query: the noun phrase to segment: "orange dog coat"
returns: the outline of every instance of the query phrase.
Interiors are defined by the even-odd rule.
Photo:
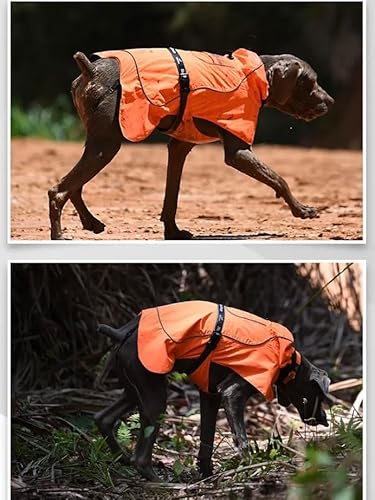
[[[210,363],[214,363],[231,369],[255,387],[268,399],[274,398],[272,385],[276,382],[281,368],[291,363],[291,359],[295,349],[291,332],[283,326],[241,310],[225,306],[225,316],[221,337],[216,347],[205,360],[189,377],[202,391],[208,392]],[[207,344],[215,327],[218,313],[218,304],[202,301],[188,301],[146,309],[141,312],[138,330],[138,353],[140,361],[146,369],[154,373],[166,374],[172,371],[176,360],[198,358]]]
[[[219,139],[206,136],[198,131],[193,122],[193,117],[205,119],[220,126],[249,144],[253,142],[260,107],[268,95],[268,84],[263,63],[257,54],[242,48],[233,52],[232,58],[204,52],[178,50],[190,78],[190,90],[184,115],[178,128],[169,135],[188,142],[197,143],[215,142]],[[174,59],[167,48],[98,51],[96,55],[102,58],[116,58],[120,66],[120,80],[122,91],[119,114],[119,122],[124,137],[133,142],[141,141],[150,135],[158,126],[161,119],[168,115],[177,115],[180,103],[180,92],[178,72]]]

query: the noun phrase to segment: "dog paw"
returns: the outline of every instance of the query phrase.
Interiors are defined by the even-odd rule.
[[[106,225],[99,220],[95,218],[92,219],[88,220],[82,222],[83,229],[90,231],[91,231],[95,234],[98,234],[104,231]]]
[[[294,207],[292,210],[293,215],[296,217],[304,219],[310,218],[314,218],[319,217],[318,209],[314,207],[305,206],[303,205],[299,205],[301,206]]]
[[[71,235],[65,234],[61,234],[57,236],[52,238],[51,236],[51,240],[62,241],[69,241],[73,240],[73,237]]]
[[[120,451],[115,454],[114,455],[114,461],[115,463],[119,462],[121,465],[128,466],[132,465],[131,461],[131,457],[123,451]]]
[[[163,482],[161,478],[158,477],[151,467],[142,467],[136,466],[136,468],[138,471],[142,476],[143,477],[149,481],[160,483]]]
[[[167,240],[188,240],[193,238],[193,234],[188,231],[184,230],[180,230],[179,229],[176,231],[170,232],[165,231],[164,236],[166,241]]]
[[[201,479],[205,479],[213,475],[213,469],[211,468],[207,469],[201,469],[199,475]]]

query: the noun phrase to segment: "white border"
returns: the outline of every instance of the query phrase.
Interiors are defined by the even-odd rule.
[[[6,141],[5,145],[7,162],[5,179],[7,188],[7,204],[6,202],[7,210],[6,222],[7,240],[7,244],[11,243],[10,234],[11,236],[11,41],[10,43],[11,37],[11,2],[8,0],[6,6],[7,37],[6,38],[6,70],[7,74],[6,81]]]
[[[11,386],[12,382],[11,373],[11,266],[12,262],[8,259],[7,268],[7,357],[6,355],[7,369],[6,396],[7,396],[6,418],[7,422],[6,429],[6,459],[5,468],[7,491],[7,499],[11,500],[11,470],[12,466],[11,457],[11,431],[12,417],[11,394]]]
[[[118,260],[114,261],[100,260],[90,260],[80,259],[76,260],[68,259],[70,260],[9,259],[7,267],[7,375],[7,426],[6,453],[7,461],[5,471],[6,469],[7,500],[11,500],[11,395],[11,268],[12,264],[106,264],[110,265],[117,264],[197,264],[201,263],[208,264],[231,264],[235,265],[248,264],[261,264],[265,265],[274,264],[295,264],[293,265],[308,263],[348,263],[349,261],[360,265],[361,269],[362,300],[363,321],[362,330],[362,367],[363,389],[364,396],[363,405],[363,435],[362,470],[363,500],[367,499],[367,484],[368,480],[367,469],[367,359],[366,355],[367,337],[367,264],[365,260],[361,259],[341,259],[337,260],[327,259],[319,259],[295,261],[293,260],[244,260],[237,261],[229,260],[214,260],[206,262],[198,259],[188,260],[182,260],[174,259],[169,261],[148,259],[140,261]]]
[[[362,188],[363,232],[363,243],[367,244],[367,214],[368,210],[367,197],[367,170],[368,166],[367,159],[367,87],[367,0],[363,0],[362,3],[362,75],[362,184],[363,182]]]
[[[8,74],[7,83],[7,122],[8,126],[7,145],[7,243],[12,246],[36,244],[49,245],[74,245],[78,244],[91,245],[101,244],[106,245],[130,245],[142,243],[150,245],[154,244],[158,245],[162,244],[164,249],[171,247],[186,245],[205,245],[209,244],[220,245],[224,243],[229,243],[233,245],[243,244],[254,245],[283,245],[287,244],[296,245],[302,244],[337,245],[363,245],[367,243],[367,198],[366,194],[367,176],[367,71],[367,0],[291,0],[297,3],[311,3],[323,1],[325,3],[362,3],[362,127],[362,226],[362,240],[311,240],[307,239],[291,240],[280,240],[276,239],[262,240],[242,239],[214,240],[216,239],[178,240],[122,240],[85,240],[81,239],[61,241],[51,240],[19,240],[11,238],[11,139],[11,70],[11,3],[20,3],[24,0],[7,1],[7,70]],[[53,0],[41,0],[37,3],[53,3]],[[258,3],[265,3],[266,0],[254,0]],[[284,3],[290,0],[276,0],[280,3]],[[69,3],[74,3],[76,0],[65,0]],[[83,0],[89,3],[96,3],[91,0]],[[133,3],[141,3],[148,0],[141,0]],[[155,224],[158,218],[155,214]],[[31,3],[34,0],[25,0]],[[202,0],[208,2],[211,0]],[[47,192],[45,195],[47,201]]]
[[[363,260],[361,261],[357,261],[361,263],[362,275],[362,305],[361,303],[363,314],[362,337],[362,372],[363,386],[362,384],[364,398],[363,401],[363,446],[362,457],[363,461],[362,470],[362,479],[363,491],[362,496],[363,500],[367,500],[367,490],[369,479],[367,473],[367,445],[368,443],[367,426],[368,398],[367,393],[367,343],[368,345],[367,338],[367,262]]]

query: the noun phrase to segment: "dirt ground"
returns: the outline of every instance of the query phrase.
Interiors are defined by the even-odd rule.
[[[183,175],[176,221],[180,228],[190,230],[199,239],[300,240],[362,240],[362,153],[358,151],[311,149],[279,146],[255,146],[254,150],[258,157],[284,177],[297,199],[305,204],[315,206],[320,210],[320,218],[308,220],[294,218],[283,201],[275,198],[274,193],[270,188],[224,165],[222,148],[219,144],[196,147],[189,155]],[[163,240],[163,226],[159,219],[163,200],[166,171],[167,150],[165,145],[143,144],[126,144],[112,162],[84,188],[84,198],[93,214],[106,224],[105,231],[97,235],[82,229],[79,218],[69,201],[63,212],[62,223],[67,235],[78,240]],[[69,171],[81,156],[83,144],[31,139],[17,139],[12,141],[11,174],[11,240],[49,240],[48,199],[47,190]]]

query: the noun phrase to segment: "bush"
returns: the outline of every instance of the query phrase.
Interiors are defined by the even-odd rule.
[[[12,137],[37,137],[60,141],[71,140],[81,140],[84,136],[83,129],[78,118],[73,114],[70,102],[66,96],[60,95],[56,100],[52,107],[44,107],[39,104],[32,104],[26,109],[18,103],[12,104],[11,111],[11,133]]]
[[[294,484],[290,493],[289,500],[298,500],[316,498],[338,500],[362,500],[362,420],[360,416],[352,417],[347,423],[340,413],[340,409],[336,407],[332,412],[332,418],[331,422],[333,433],[328,439],[309,443],[306,449],[304,468],[296,474],[293,480]]]

